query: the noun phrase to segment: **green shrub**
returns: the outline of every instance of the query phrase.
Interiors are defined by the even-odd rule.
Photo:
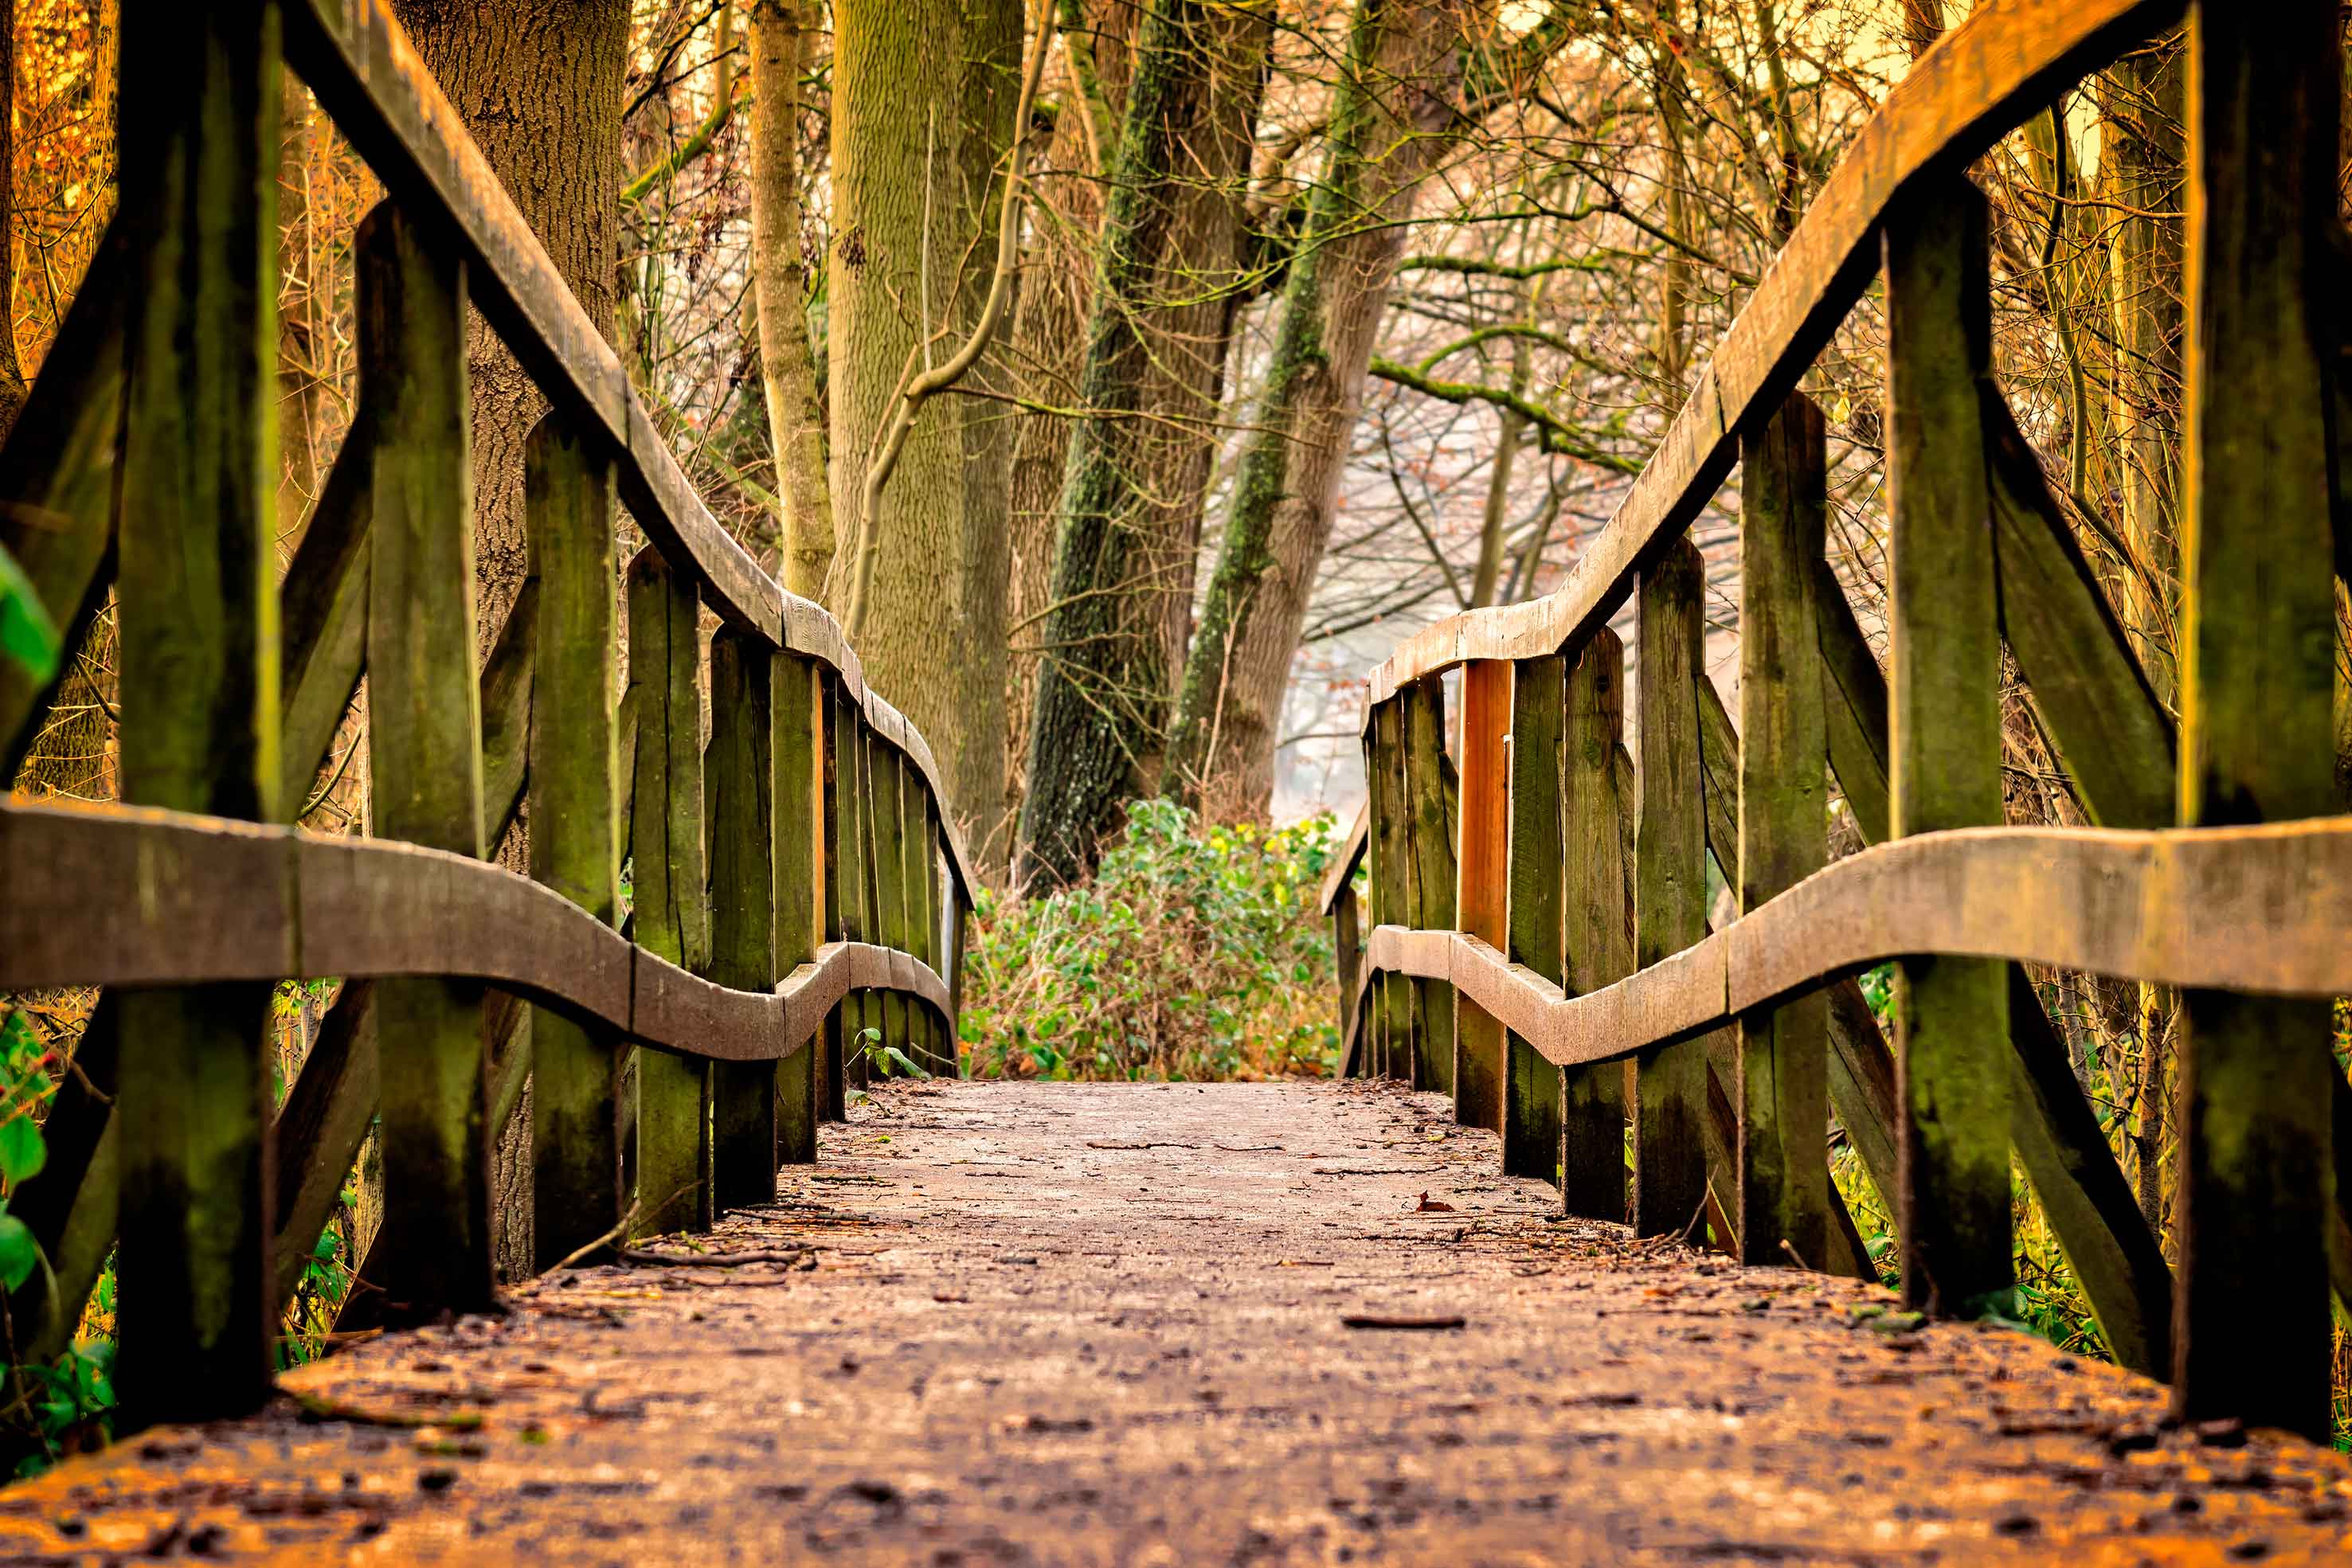
[[[1114,1080],[1235,1079],[1329,1074],[1337,1069],[1333,939],[1316,905],[1320,883],[1336,848],[1328,814],[1286,828],[1201,827],[1190,812],[1165,800],[1135,804],[1124,835],[1089,884],[1034,900],[982,895],[967,951],[963,1030],[974,1075]]]

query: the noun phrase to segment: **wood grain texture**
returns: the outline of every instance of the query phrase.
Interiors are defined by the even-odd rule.
[[[1471,664],[1464,674],[1456,914],[1458,929],[1495,947],[1507,942],[1508,810],[1507,789],[1513,677],[1509,662],[1489,660]],[[1457,1123],[1501,1129],[1506,1034],[1496,1016],[1456,995],[1455,1108]]]
[[[1641,766],[1638,775],[1634,967],[1646,967],[1696,944],[1706,935],[1706,799],[1702,756],[1698,685],[1708,681],[1703,664],[1705,568],[1696,548],[1685,538],[1646,566],[1640,583],[1636,678]],[[1677,1232],[1688,1227],[1705,1197],[1707,1170],[1703,1123],[1707,1111],[1705,1042],[1693,1040],[1648,1051],[1637,1058],[1631,1221],[1639,1237]]]
[[[1814,563],[1822,559],[1826,522],[1825,429],[1818,406],[1798,394],[1743,449],[1738,847],[1735,883],[1743,917],[1819,870],[1827,857],[1827,765],[1822,674],[1813,607]],[[1735,1095],[1740,1124],[1732,1219],[1746,1263],[1822,1265],[1827,1249],[1827,1124],[1826,1003],[1810,994],[1741,1019]]]
[[[773,882],[773,950],[776,973],[788,973],[811,957],[825,936],[827,915],[825,758],[827,752],[825,678],[822,668],[803,655],[772,654],[770,678],[773,786],[770,854]],[[814,1161],[824,1051],[796,1054],[779,1069],[775,1087],[778,1158],[785,1165]]]
[[[1568,672],[1559,759],[1559,809],[1566,868],[1562,899],[1568,988],[1577,995],[1601,989],[1619,979],[1634,967],[1626,864],[1632,846],[1624,816],[1631,792],[1622,777],[1624,653],[1619,637],[1606,627],[1595,631]],[[1627,1213],[1625,1070],[1619,1064],[1561,1071],[1561,1186],[1564,1209],[1570,1214],[1622,1223]]]
[[[2334,226],[2342,60],[2336,8],[2322,0],[2282,0],[2264,8],[2200,4],[2189,23],[2187,408],[2179,821],[2206,827],[2315,816],[2336,810],[2331,713],[2336,644],[2325,366],[2336,349],[2341,305],[2327,267]],[[2230,997],[2200,988],[2182,997],[2179,1310],[2175,1336],[2176,1402],[2186,1416],[2231,1416],[2324,1438],[2329,1429],[2327,1239],[2332,1091],[2339,1087],[2327,1004]]]
[[[1507,881],[1505,954],[1555,984],[1566,983],[1568,970],[1566,904],[1571,852],[1564,834],[1563,770],[1568,742],[1569,659],[1557,655],[1512,663],[1507,792]],[[1601,1161],[1590,1145],[1603,1118],[1588,1115],[1573,1129],[1564,1126],[1562,1073],[1521,1037],[1506,1034],[1501,1151],[1504,1174],[1535,1177],[1560,1187],[1568,1213],[1622,1218],[1622,1197],[1613,1205],[1600,1200],[1591,1173]],[[1606,1165],[1616,1169],[1622,1157],[1612,1146]],[[1588,1179],[1570,1181],[1570,1169]],[[1586,836],[1579,823],[1579,847]]]
[[[1370,843],[1369,854],[1369,894],[1373,923],[1407,923],[1412,873],[1409,801],[1404,798],[1402,759],[1402,716],[1393,700],[1373,715],[1364,740]],[[1390,1077],[1399,1053],[1409,1050],[1412,1012],[1408,981],[1397,976],[1374,988],[1363,1064],[1366,1077]]]
[[[1913,66],[1854,139],[1722,340],[1656,451],[1601,535],[1586,546],[1567,582],[1543,600],[1453,616],[1407,639],[1368,679],[1367,711],[1403,684],[1465,662],[1558,653],[1608,620],[1631,594],[1641,562],[1654,547],[1686,529],[1731,471],[1740,430],[1756,427],[1788,394],[1868,286],[1878,264],[1876,234],[1886,214],[1908,195],[1972,161],[2048,101],[2048,94],[2154,32],[2180,9],[2179,0],[1993,0],[1978,7]]]
[[[776,800],[772,654],[733,627],[722,625],[711,638],[709,655],[710,735],[702,767],[708,843],[710,946],[705,977],[733,991],[772,989],[777,970],[774,814]],[[711,1203],[714,1212],[772,1201],[775,1189],[777,1137],[775,1070],[772,1062],[718,1065],[709,1077]]]
[[[1446,719],[1443,683],[1434,680],[1412,685],[1401,695],[1403,712],[1403,784],[1409,802],[1412,873],[1408,910],[1409,924],[1424,928],[1447,928],[1454,925],[1457,886],[1450,770],[1444,751]],[[1418,1022],[1412,1072],[1416,1086],[1450,1097],[1454,1091],[1454,998],[1441,982],[1418,982],[1415,1000]]]
[[[1890,831],[1894,836],[2001,822],[2000,602],[1981,391],[1990,377],[1990,331],[1987,204],[1978,190],[1957,173],[1947,187],[1926,193],[1885,229],[1889,518]],[[1913,1306],[1951,1316],[2002,1310],[2014,1278],[2009,1142],[2007,980],[1997,965],[1923,955],[1898,963],[1895,985],[1895,1046],[1900,1090],[1898,1218],[1906,1298]]]

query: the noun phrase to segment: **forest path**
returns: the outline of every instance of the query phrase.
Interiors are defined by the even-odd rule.
[[[1370,1084],[1113,1086],[949,1083],[887,1088],[824,1135],[820,1164],[785,1173],[777,1207],[728,1218],[710,1241],[744,1251],[814,1243],[816,1267],[574,1270],[520,1291],[510,1317],[381,1338],[285,1379],[304,1396],[247,1422],[159,1430],[0,1494],[0,1559],[101,1563],[153,1557],[409,1563],[841,1561],[901,1563],[1601,1563],[2344,1562],[2352,1472],[2338,1456],[2272,1434],[2161,1432],[2162,1391],[2013,1332],[1949,1325],[1889,1334],[1851,1311],[1885,1291],[1789,1270],[1741,1270],[1673,1244],[1634,1244],[1622,1228],[1548,1218],[1549,1189],[1497,1176],[1494,1135],[1454,1127],[1445,1101]],[[1348,1320],[1456,1316],[1460,1330],[1349,1327]],[[385,1420],[478,1413],[417,1431]],[[317,1418],[330,1406],[373,1415],[373,1424]]]

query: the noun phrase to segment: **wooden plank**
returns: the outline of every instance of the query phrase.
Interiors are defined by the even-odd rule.
[[[1369,884],[1374,924],[1411,924],[1410,804],[1402,792],[1402,716],[1392,702],[1373,716],[1365,739],[1370,814]],[[1377,981],[1362,1062],[1365,1077],[1391,1077],[1398,1052],[1409,1048],[1411,1010],[1408,981],[1398,977]]]
[[[2189,313],[2179,821],[2210,827],[2324,815],[2337,810],[2332,774],[2336,626],[2323,350],[2337,303],[2320,292],[2335,213],[2341,55],[2336,8],[2319,0],[2288,0],[2264,8],[2199,5],[2189,24]],[[2179,1315],[2176,1323],[2176,1407],[2186,1416],[2232,1416],[2322,1438],[2329,1432],[2329,1322],[2326,1277],[2331,1092],[2336,1080],[2327,1004],[2239,998],[2200,988],[2182,997]]]
[[[122,413],[118,580],[121,783],[126,802],[260,821],[272,815],[279,781],[273,455],[278,60],[272,7],[243,3],[156,12],[122,34],[121,211],[137,215],[125,341],[129,380]],[[121,1001],[120,1336],[123,1426],[243,1414],[268,1397],[276,1317],[268,1261],[266,984],[142,992]],[[267,886],[237,888],[238,898],[270,903]]]
[[[1338,985],[1337,1028],[1341,1057],[1339,1077],[1356,1077],[1355,1051],[1357,995],[1363,977],[1360,899],[1351,883],[1342,889],[1331,904]]]
[[[1446,726],[1443,682],[1433,680],[1407,686],[1402,692],[1403,774],[1412,866],[1409,906],[1410,923],[1423,929],[1451,929],[1455,922],[1456,870],[1444,746]],[[1443,982],[1416,982],[1415,1006],[1419,1027],[1415,1034],[1412,1081],[1417,1087],[1451,1097],[1454,1090],[1454,998]]]
[[[298,820],[356,693],[366,655],[375,450],[385,430],[362,383],[358,410],[307,520],[279,590],[282,768],[278,801],[286,820]],[[371,217],[390,212],[381,205]]]
[[[1921,202],[1886,229],[1891,582],[1889,598],[1891,823],[1893,836],[2001,821],[1999,599],[1979,385],[1989,374],[1990,330],[1986,204],[1972,185],[1957,177],[1940,196]],[[1998,965],[1925,956],[1897,965],[1895,1043],[1901,1088],[1899,1216],[1906,1298],[1915,1307],[1954,1316],[2005,1308],[2014,1279],[2011,1215],[2007,982]]]
[[[710,736],[702,768],[709,842],[709,956],[705,966],[692,967],[718,985],[742,991],[771,991],[778,971],[775,940],[777,908],[775,810],[778,789],[773,750],[772,654],[730,627],[722,626],[712,637],[709,658]],[[718,1065],[709,1073],[711,1205],[714,1212],[774,1201],[777,1169],[777,1071],[774,1062]],[[649,1057],[641,1066],[641,1082],[651,1082]]]
[[[1840,791],[1867,843],[1885,841],[1891,816],[1888,700],[1885,674],[1857,621],[1834,570],[1824,559],[1815,567],[1815,623],[1824,675],[1825,727],[1828,750]]]
[[[526,576],[481,673],[483,781],[482,800],[486,842],[495,850],[514,821],[523,799],[529,756],[531,687],[538,621],[538,584],[536,577]]]
[[[1362,862],[1368,837],[1370,812],[1368,800],[1360,806],[1351,824],[1335,846],[1334,858],[1327,868],[1318,895],[1318,908],[1323,914],[1331,915],[1342,892],[1352,887],[1355,872]]]
[[[1514,679],[1507,661],[1486,661],[1469,665],[1464,674],[1457,867],[1457,929],[1494,946],[1507,941],[1508,844],[1507,756]],[[1505,1031],[1493,1016],[1456,997],[1455,1112],[1458,1124],[1501,1129],[1503,1112]]]
[[[828,738],[827,800],[828,936],[832,941],[861,941],[866,934],[864,892],[865,861],[858,760],[863,711],[835,679],[828,683],[833,704]],[[853,995],[837,1009],[828,1028],[828,1119],[845,1117],[848,1078],[857,1057],[863,1015],[861,1003]]]
[[[1822,868],[1827,856],[1826,739],[1822,672],[1813,611],[1814,562],[1822,559],[1826,524],[1824,429],[1819,409],[1797,395],[1743,449],[1738,898],[1743,918]],[[1737,1100],[1741,1120],[1734,1215],[1743,1262],[1822,1267],[1828,1249],[1826,1002],[1810,995],[1740,1019]]]
[[[1706,936],[1706,791],[1703,775],[1698,685],[1707,680],[1703,668],[1705,567],[1696,547],[1685,538],[1646,565],[1640,585],[1636,678],[1641,758],[1634,897],[1636,925],[1633,963],[1645,967],[1696,944]],[[1631,1219],[1637,1237],[1688,1230],[1705,1200],[1707,1171],[1704,1134],[1706,1061],[1705,1041],[1687,1041],[1653,1051],[1637,1059]]]
[[[1367,705],[1378,704],[1403,685],[1465,662],[1557,653],[1608,621],[1632,592],[1640,564],[1657,545],[1685,531],[1714,497],[1733,465],[1739,432],[1759,426],[1794,388],[1867,288],[1878,264],[1876,235],[1889,214],[1938,184],[2049,103],[2051,95],[2156,33],[2180,9],[2179,0],[1986,0],[1910,68],[1853,140],[1727,331],[1646,465],[1602,532],[1586,545],[1568,581],[1544,600],[1450,616],[1408,639],[1368,679]]]
[[[771,853],[773,881],[773,976],[779,979],[810,959],[825,937],[827,883],[824,781],[827,746],[824,674],[814,662],[797,654],[774,654],[771,674],[772,753],[774,781]],[[777,1158],[787,1165],[815,1162],[824,1060],[830,1040],[820,1040],[817,1048],[789,1058],[776,1070]]]
[[[420,234],[394,210],[380,205],[361,224],[355,241],[362,383],[384,432],[371,467],[367,646],[372,827],[376,835],[479,858],[484,852],[479,695],[473,643],[476,619],[465,286],[459,266],[428,252]],[[378,1034],[395,1052],[378,1090],[386,1207],[375,1253],[385,1322],[425,1321],[442,1313],[488,1311],[497,1300],[490,1216],[482,988],[475,983],[417,977],[379,982],[373,1003]]]
[[[613,476],[604,455],[561,415],[550,415],[534,430],[526,447],[525,501],[530,576],[538,581],[540,625],[533,652],[532,702],[567,720],[530,727],[529,743],[530,859],[531,877],[609,926],[618,923],[618,846],[611,652],[615,637]],[[531,1017],[534,1260],[542,1268],[617,1227],[621,1212],[618,1132],[614,1106],[620,1081],[618,1045],[614,1035],[542,1010]]]
[[[871,795],[874,887],[879,945],[898,952],[908,952],[910,939],[907,890],[906,768],[902,754],[869,733],[867,768],[873,787]],[[881,1048],[897,1050],[913,1059],[907,1004],[903,996],[887,992],[880,999],[879,1018]]]
[[[127,246],[134,219],[118,214],[102,237],[0,455],[0,547],[15,559],[62,632],[68,657],[80,646],[111,580],[126,346],[126,314],[132,276]],[[58,683],[38,684],[11,659],[0,662],[0,778],[15,780]]]
[[[941,959],[941,868],[940,864],[941,822],[940,804],[926,789],[921,790],[921,833],[909,851],[919,857],[919,884],[920,894],[914,956],[937,972],[946,967]],[[957,1044],[946,1019],[925,1009],[922,1014],[924,1037],[934,1071],[951,1077],[957,1073]]]
[[[1633,967],[1633,934],[1629,926],[1624,805],[1617,772],[1623,726],[1623,646],[1615,633],[1604,626],[1593,633],[1567,674],[1560,755],[1559,814],[1563,825],[1566,873],[1562,896],[1568,990],[1580,995],[1612,985]],[[1627,1218],[1625,1071],[1620,1064],[1566,1069],[1562,1076],[1562,1196],[1567,1213],[1621,1223]]]
[[[1564,828],[1563,767],[1566,760],[1569,660],[1556,655],[1512,663],[1506,800],[1507,876],[1505,952],[1509,958],[1558,985],[1567,978],[1568,831],[1574,831],[1580,844],[1587,836],[1584,823]],[[1563,1121],[1563,1075],[1522,1038],[1507,1033],[1504,1056],[1502,1164],[1504,1174],[1534,1177],[1560,1187],[1567,1212],[1622,1219],[1622,1192],[1614,1206],[1605,1201],[1591,1175],[1597,1159],[1588,1136],[1601,1130],[1587,1103],[1592,1084],[1580,1082],[1579,1110],[1588,1113],[1571,1128]]]

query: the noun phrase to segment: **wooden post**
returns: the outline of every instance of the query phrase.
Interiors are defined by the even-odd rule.
[[[908,952],[910,941],[906,876],[905,763],[896,747],[876,736],[868,736],[868,769],[873,783],[874,863],[879,943],[895,950]],[[902,993],[892,991],[880,994],[881,1046],[916,1061],[909,1024],[909,1001]]]
[[[1764,429],[1743,441],[1742,562],[1738,892],[1742,912],[1755,910],[1825,864],[1827,850],[1827,764],[1821,662],[1812,606],[1814,563],[1823,556],[1826,520],[1824,431],[1819,409],[1795,394]],[[1740,1115],[1736,1227],[1743,1262],[1825,1268],[1828,1242],[1826,1005],[1818,991],[1740,1019],[1738,1095]]]
[[[946,966],[942,957],[941,830],[939,804],[927,789],[922,793],[922,831],[919,844],[921,907],[919,929],[919,957],[944,979]],[[956,1075],[958,1052],[952,1022],[926,1009],[924,1014],[927,1041],[933,1059],[932,1071],[951,1077]]]
[[[773,776],[772,832],[774,982],[814,956],[827,926],[824,779],[826,747],[824,677],[819,665],[799,654],[775,653],[771,675]],[[814,1162],[822,1058],[827,1033],[824,1029],[772,1070],[777,1157],[785,1164]],[[769,1197],[773,1198],[773,1167],[767,1172]]]
[[[1359,897],[1352,885],[1342,888],[1333,904],[1335,953],[1339,980],[1338,1018],[1339,1040],[1344,1061],[1354,1030],[1354,1010],[1363,959]]]
[[[1889,607],[1890,830],[1895,836],[2001,822],[1999,610],[1994,538],[1979,390],[1990,355],[1985,202],[1972,185],[1958,178],[1889,220],[1885,235],[1888,328],[1888,473],[1892,560]],[[2003,964],[1979,958],[1918,957],[1896,966],[1895,1038],[1901,1104],[1899,1218],[1906,1300],[1937,1313],[1969,1315],[2004,1303],[2015,1274],[2011,1249],[2007,981]]]
[[[710,949],[707,977],[733,990],[767,991],[774,987],[777,893],[773,855],[778,781],[775,769],[771,652],[741,629],[722,625],[713,635],[710,652],[711,732],[703,768],[709,865]],[[713,1063],[710,1068],[711,1207],[715,1211],[773,1202],[777,1170],[776,1062]]]
[[[840,762],[845,713],[838,674],[820,669],[816,701],[820,717],[816,750],[818,887],[814,894],[822,915],[816,935],[821,943],[844,939],[843,888],[845,845],[843,832],[845,801]],[[831,1009],[812,1048],[818,1120],[838,1122],[845,1116],[845,1088],[843,1079],[844,1003]]]
[[[378,836],[479,858],[484,852],[480,706],[474,650],[475,593],[465,285],[460,263],[428,254],[416,229],[385,204],[362,222],[355,243],[363,392],[383,437],[373,455],[366,649],[373,831]],[[488,1194],[484,988],[478,983],[404,977],[375,982],[376,1036],[390,1048],[379,1093],[386,1209],[375,1254],[388,1321],[489,1309],[496,1298]]]
[[[1697,683],[1706,678],[1704,668],[1704,561],[1686,538],[1646,564],[1640,582],[1637,667],[1641,766],[1638,775],[1635,965],[1645,968],[1692,946],[1706,936],[1706,826]],[[1706,1053],[1704,1039],[1644,1051],[1638,1059],[1632,1222],[1637,1237],[1679,1232],[1690,1228],[1706,1197]]]
[[[627,572],[629,678],[637,715],[630,831],[634,936],[642,948],[699,975],[709,972],[712,954],[709,903],[705,873],[703,755],[700,738],[702,679],[698,597],[692,581],[676,574],[650,545],[632,559]],[[635,1168],[638,1235],[709,1227],[713,1218],[709,1064],[660,1052],[639,1051],[636,1069]],[[561,1258],[585,1237],[552,1252]],[[562,1157],[541,1148],[541,1162]]]
[[[1562,757],[1568,659],[1554,655],[1512,663],[1507,802],[1507,956],[1557,984],[1566,979],[1564,900],[1566,873],[1561,810]],[[1539,1055],[1528,1040],[1507,1031],[1502,1102],[1503,1171],[1560,1185],[1564,1161],[1572,1166],[1586,1151],[1563,1145],[1562,1071]],[[1588,1186],[1562,1194],[1570,1213],[1583,1213],[1591,1194]],[[1601,1217],[1622,1219],[1622,1204]]]
[[[1445,718],[1443,680],[1433,677],[1410,684],[1400,695],[1404,715],[1404,779],[1410,804],[1410,833],[1413,863],[1409,915],[1412,925],[1423,929],[1449,930],[1455,925],[1456,874],[1444,752]],[[1454,1090],[1454,988],[1444,980],[1415,981],[1418,1022],[1413,1072],[1416,1086],[1451,1097]]]
[[[2335,214],[2340,57],[2335,6],[2321,0],[2287,0],[2270,7],[2200,4],[2190,21],[2189,313],[2180,821],[2200,828],[2325,815],[2336,810],[2331,780],[2335,631],[2323,373],[2341,301],[2319,290]],[[2175,1346],[2176,1401],[2184,1416],[2232,1415],[2323,1439],[2329,1429],[2329,1331],[2326,1237],[2333,1193],[2330,1095],[2343,1085],[2330,1053],[2329,1004],[2185,991],[2179,1208],[2182,1236]]]
[[[136,257],[126,337],[129,383],[122,412],[118,579],[121,780],[125,802],[256,820],[272,818],[279,772],[273,500],[279,68],[277,7],[257,1],[152,9],[122,37],[122,211],[146,242]],[[269,987],[247,983],[125,993],[121,1010],[121,1342],[128,1424],[244,1414],[268,1397],[276,1317],[268,1281],[269,1198],[264,1181],[268,1066],[263,1034]],[[240,897],[289,897],[290,889],[224,890]]]
[[[1403,786],[1403,717],[1401,703],[1393,699],[1373,708],[1368,733],[1367,764],[1372,800],[1369,848],[1373,925],[1407,925],[1411,919],[1411,814]],[[1379,975],[1365,1005],[1371,1009],[1364,1057],[1367,1077],[1406,1076],[1409,1081],[1412,1032],[1412,981],[1402,975]]]
[[[1623,802],[1617,776],[1623,725],[1623,650],[1621,639],[1604,626],[1594,632],[1567,674],[1558,785],[1565,874],[1560,898],[1565,925],[1565,985],[1570,994],[1585,994],[1622,979],[1632,967]],[[1562,1191],[1565,1212],[1620,1223],[1626,1218],[1624,1064],[1610,1063],[1569,1071],[1562,1075]]]
[[[1475,661],[1465,666],[1464,674],[1457,908],[1458,929],[1502,951],[1507,946],[1508,858],[1507,739],[1510,732],[1513,677],[1508,661]],[[1505,1040],[1500,1025],[1473,1003],[1456,996],[1455,1110],[1458,1124],[1502,1129]]]
[[[831,734],[833,852],[828,860],[833,877],[829,904],[835,938],[853,942],[873,941],[868,854],[866,790],[863,766],[865,719],[855,695],[840,682],[834,683],[835,719]],[[835,1010],[834,1080],[836,1103],[829,1108],[835,1116],[845,1115],[847,1085],[866,1082],[862,1036],[866,1024],[867,998],[853,990]]]

